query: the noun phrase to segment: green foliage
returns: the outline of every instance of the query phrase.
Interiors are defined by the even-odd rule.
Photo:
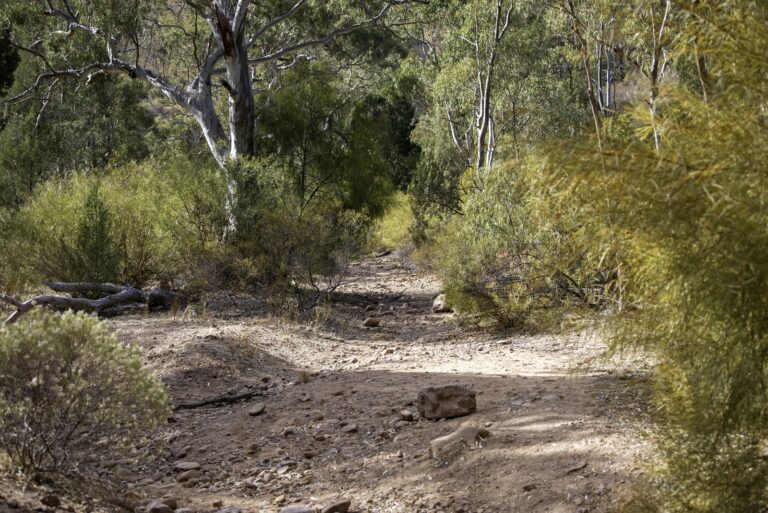
[[[276,310],[303,312],[325,299],[340,285],[352,257],[359,253],[366,239],[369,222],[367,215],[345,207],[331,189],[320,188],[310,199],[296,194],[294,169],[285,159],[273,158],[240,163],[240,182],[248,184],[248,196],[240,195],[236,248],[249,264],[251,285],[259,286],[266,290],[272,307]]]
[[[119,258],[119,268],[114,280],[141,286],[154,279],[176,287],[196,281],[196,271],[211,252],[215,252],[226,222],[223,211],[224,198],[226,189],[218,169],[204,162],[187,160],[169,155],[164,162],[150,160],[140,164],[129,164],[112,170],[100,179],[87,174],[74,174],[64,180],[47,182],[36,189],[30,201],[19,211],[6,214],[3,220],[4,236],[0,248],[4,257],[0,261],[0,286],[18,290],[27,284],[37,285],[43,279],[84,279],[83,263],[92,274],[94,264],[102,259],[111,263],[113,258]],[[99,216],[87,215],[85,205],[98,182],[100,204],[91,209],[111,212],[111,249],[103,253],[104,238],[95,234],[94,226],[99,224]],[[84,220],[93,227],[77,229]],[[106,275],[98,274],[94,278],[107,279]]]
[[[675,48],[686,64],[706,54],[706,67],[698,71],[699,88],[686,83],[669,83],[661,90],[663,105],[654,119],[645,104],[639,104],[631,117],[634,130],[629,137],[609,139],[602,159],[589,144],[573,147],[566,155],[552,158],[553,183],[562,183],[560,203],[574,206],[571,216],[586,227],[584,242],[623,266],[620,278],[628,303],[635,305],[613,324],[613,342],[619,347],[643,347],[658,358],[654,401],[659,409],[657,478],[650,506],[642,509],[670,512],[750,512],[763,510],[768,499],[768,467],[765,456],[768,433],[768,358],[768,296],[764,293],[768,284],[768,169],[765,158],[768,135],[765,120],[768,65],[763,50],[768,42],[768,7],[757,1],[722,2],[682,2],[677,13],[684,29]],[[651,140],[655,128],[662,136],[657,153]]]
[[[25,472],[57,470],[89,460],[101,452],[112,453],[139,439],[141,435],[164,420],[169,413],[168,398],[161,384],[141,363],[136,350],[123,346],[104,324],[84,314],[68,312],[64,314],[33,313],[16,324],[0,327],[0,443],[15,465]]]
[[[6,89],[12,85],[14,73],[19,62],[20,58],[17,50],[11,45],[7,33],[3,32],[0,36],[0,97],[4,96]],[[0,131],[4,125],[0,122]]]
[[[501,165],[490,174],[483,189],[478,189],[466,196],[463,215],[450,218],[440,228],[427,252],[443,281],[449,301],[460,311],[494,321],[506,327],[544,327],[556,321],[567,306],[575,300],[584,303],[589,277],[583,268],[569,264],[566,257],[573,243],[567,235],[541,215],[543,199],[539,196],[535,160],[524,163],[514,161]]]
[[[147,141],[143,136],[153,125],[152,117],[142,104],[144,90],[140,85],[118,77],[106,77],[85,86],[64,82],[56,94],[51,93],[41,101],[29,100],[6,110],[5,127],[0,133],[0,205],[17,209],[27,200],[37,185],[46,180],[63,178],[69,173],[113,165],[119,165],[146,158],[149,151]],[[22,82],[37,72],[36,62],[24,58],[16,72]],[[20,85],[14,85],[9,94],[19,93]]]
[[[74,250],[80,264],[77,269],[71,269],[80,275],[68,277],[68,281],[87,281],[103,283],[114,283],[118,277],[120,257],[113,237],[112,216],[100,195],[98,182],[91,187],[86,197],[82,215],[78,227],[78,233]]]
[[[414,222],[414,218],[411,206],[411,198],[406,194],[402,192],[397,192],[393,197],[383,216],[375,220],[372,226],[369,244],[374,250],[383,249],[394,249],[406,247],[411,242],[411,229]]]

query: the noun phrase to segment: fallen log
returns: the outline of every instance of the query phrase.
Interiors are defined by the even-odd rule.
[[[38,306],[48,306],[60,309],[68,309],[92,312],[99,314],[106,309],[128,303],[140,303],[145,304],[149,307],[158,306],[171,306],[175,302],[179,305],[188,301],[188,297],[182,294],[155,288],[149,291],[145,291],[130,286],[105,283],[89,283],[43,282],[55,292],[74,293],[91,293],[96,292],[108,295],[97,299],[90,299],[82,297],[71,297],[52,295],[39,295],[24,301],[18,299],[5,294],[0,294],[0,300],[12,305],[17,309],[6,319],[5,324],[10,324],[15,322],[23,315]]]
[[[254,397],[264,395],[260,392],[256,391],[251,391],[233,395],[223,395],[192,402],[181,403],[173,407],[174,412],[175,411],[187,409],[193,409],[211,405],[230,404],[243,400],[250,399]]]

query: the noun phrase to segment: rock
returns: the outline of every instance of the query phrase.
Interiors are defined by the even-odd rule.
[[[531,483],[523,486],[523,490],[527,492],[530,491],[534,490],[538,488],[538,485],[535,483]]]
[[[235,507],[229,507],[218,510],[214,513],[242,513],[240,508]],[[220,501],[215,501],[218,502],[222,502]]]
[[[162,502],[157,500],[153,500],[145,507],[144,511],[147,513],[173,513],[173,508],[166,504]]]
[[[223,505],[223,501],[221,500],[216,500],[211,504],[216,508],[221,508]]]
[[[178,501],[176,497],[170,495],[166,495],[161,498],[160,501],[165,504],[172,508],[173,510],[177,510],[179,506],[178,505]]]
[[[347,499],[345,500],[339,501],[326,507],[322,509],[321,513],[347,513],[351,505],[351,500]]]
[[[376,327],[380,326],[380,319],[372,317],[369,317],[365,319],[363,323],[364,327]]]
[[[434,420],[444,418],[452,418],[467,415],[476,411],[476,393],[465,386],[459,385],[449,385],[440,387],[427,387],[420,390],[418,394],[418,409],[421,416],[427,419]]]
[[[471,449],[480,447],[485,440],[490,436],[490,432],[486,429],[468,425],[462,425],[459,429],[448,435],[434,439],[430,443],[430,456],[434,459],[438,459],[447,453],[451,452],[458,449]]]
[[[358,430],[358,426],[355,424],[347,424],[342,428],[342,432],[347,434],[356,433]]]
[[[414,415],[412,411],[407,409],[404,409],[399,412],[400,419],[404,421],[411,422],[414,420]]]
[[[197,478],[201,476],[201,472],[197,469],[193,469],[181,473],[176,476],[176,481],[181,483]]]
[[[314,513],[313,509],[307,506],[303,505],[290,505],[280,509],[280,513]]]
[[[441,294],[434,299],[432,309],[434,313],[447,313],[452,312],[452,308],[450,306],[447,302],[445,294]]]
[[[182,462],[177,462],[174,466],[174,470],[182,472],[192,470],[197,470],[201,468],[200,462],[195,462],[180,461]]]
[[[264,403],[256,403],[254,406],[249,409],[248,414],[250,416],[257,416],[262,414],[265,412],[266,406]]]
[[[56,508],[61,505],[61,500],[57,495],[53,494],[47,494],[40,499],[40,502],[44,505],[49,507]]]

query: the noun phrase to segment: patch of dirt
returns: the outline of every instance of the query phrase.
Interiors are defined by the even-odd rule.
[[[462,326],[453,314],[432,314],[431,305],[441,286],[435,278],[394,255],[357,262],[331,310],[318,312],[318,321],[310,326],[262,317],[170,319],[168,315],[124,317],[111,321],[123,338],[140,345],[145,362],[165,381],[175,404],[250,390],[261,394],[248,401],[175,412],[172,421],[155,435],[152,450],[115,463],[101,474],[121,488],[121,496],[134,505],[169,494],[178,498],[180,506],[196,511],[211,511],[230,506],[249,512],[278,512],[281,506],[300,502],[318,510],[338,499],[349,498],[354,512],[387,513],[607,512],[614,509],[619,496],[640,475],[639,458],[647,448],[639,433],[647,422],[644,392],[649,367],[640,360],[588,363],[605,348],[590,330],[565,335],[505,336]],[[415,401],[422,386],[465,383],[477,392],[478,412],[465,417],[434,422],[418,418]],[[465,424],[486,428],[491,434],[481,447],[468,447],[436,462],[429,457],[429,442]],[[174,467],[179,460],[201,464],[199,475],[182,484]],[[363,327],[367,316],[380,319],[378,328]],[[264,414],[248,415],[257,403],[264,404]],[[417,415],[414,421],[402,420],[402,409]]]

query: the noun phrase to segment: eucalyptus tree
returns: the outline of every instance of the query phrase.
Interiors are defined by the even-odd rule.
[[[362,1],[282,0],[265,1],[245,0],[134,0],[122,2],[107,0],[9,0],[2,20],[11,29],[9,43],[28,57],[38,62],[39,72],[28,86],[6,101],[13,103],[64,79],[88,83],[110,74],[120,74],[145,83],[196,121],[214,159],[225,172],[230,186],[230,201],[234,200],[234,183],[230,171],[240,158],[255,155],[258,126],[253,93],[271,88],[279,74],[302,60],[310,60],[339,37],[369,26],[390,27],[408,23],[408,4],[423,3],[427,0],[366,0]]]

